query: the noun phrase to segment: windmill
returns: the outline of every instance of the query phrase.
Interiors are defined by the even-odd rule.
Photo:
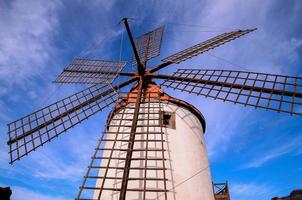
[[[171,75],[156,73],[160,70],[172,64],[178,64],[249,33],[256,29],[237,30],[222,34],[181,51],[163,59],[161,63],[152,67],[147,67],[147,61],[159,55],[164,27],[157,28],[135,39],[134,40],[126,17],[123,21],[133,50],[133,64],[137,66],[137,70],[133,72],[122,71],[127,62],[77,58],[72,61],[57,78],[54,82],[63,83],[79,83],[92,84],[92,86],[8,124],[10,162],[11,164],[98,112],[108,107],[113,107],[108,117],[107,122],[92,158],[76,199],[205,199],[214,200],[211,178],[205,144],[203,135],[205,131],[205,121],[202,115],[195,107],[184,101],[172,97],[165,93],[161,86],[179,91],[243,105],[297,115],[302,115],[302,79],[298,77],[252,72],[229,70],[203,69],[178,69]],[[114,81],[120,76],[127,77],[125,81],[114,85]],[[133,84],[132,88],[124,95],[119,90]],[[160,87],[152,80],[156,79],[162,81]],[[228,189],[219,187],[219,194]]]

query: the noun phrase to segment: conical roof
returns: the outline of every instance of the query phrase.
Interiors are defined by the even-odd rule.
[[[185,108],[192,112],[199,120],[201,123],[203,127],[204,133],[206,127],[205,120],[203,116],[199,110],[197,108],[185,101],[172,97],[169,95],[155,83],[153,81],[149,81],[146,85],[143,86],[143,91],[142,98],[144,98],[141,102],[147,101],[151,99],[156,99],[160,98],[160,100],[164,102],[164,101],[172,103]],[[138,86],[136,83],[127,95],[126,97],[122,97],[122,101],[118,103],[115,109],[113,110],[118,110],[122,108],[126,105],[131,103],[135,103],[138,92]]]

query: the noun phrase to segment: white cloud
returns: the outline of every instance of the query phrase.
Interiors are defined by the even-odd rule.
[[[89,131],[82,127],[78,127],[65,135],[59,137],[59,141],[54,140],[52,146],[47,147],[39,152],[31,155],[30,163],[34,163],[35,168],[31,169],[33,175],[39,178],[43,178],[47,180],[63,180],[71,182],[73,184],[77,184],[77,181],[82,180],[82,177],[85,173],[91,157],[93,153],[98,141],[93,139],[95,136],[98,138],[100,134],[101,130],[99,126],[93,123],[89,123]],[[86,136],[89,135],[89,138]]]
[[[301,148],[302,144],[301,145],[302,136],[296,136],[298,137],[291,138],[291,140],[286,141],[282,141],[282,143],[267,152],[268,151],[262,151],[261,155],[256,158],[253,160],[243,165],[241,168],[255,168],[260,167],[271,160],[275,159],[279,157],[289,153],[295,151],[299,152],[298,148]]]
[[[264,199],[271,199],[275,190],[270,186],[266,184],[252,183],[240,183],[238,184],[234,184],[230,185],[230,189],[231,199],[241,200],[245,200]]]
[[[101,134],[101,128],[100,119],[96,122],[92,121],[87,124],[77,127],[67,133],[64,133],[49,143],[47,143],[41,147],[36,151],[30,153],[30,155],[25,157],[11,165],[8,164],[9,160],[9,155],[7,154],[7,150],[0,148],[0,153],[1,157],[0,164],[0,170],[6,173],[1,173],[1,177],[5,177],[9,179],[16,180],[25,184],[27,177],[32,177],[32,181],[36,182],[36,181],[45,183],[51,181],[64,181],[69,184],[77,187],[86,171],[90,160]],[[4,147],[4,144],[0,147]]]
[[[7,95],[9,101],[20,101],[23,105],[26,100],[20,90],[23,89],[26,93],[27,97],[30,101],[29,108],[37,106],[41,107],[60,96],[64,96],[74,90],[77,86],[59,91],[53,84],[49,84],[45,85],[45,81],[49,76],[48,70],[57,65],[48,65],[57,52],[54,42],[60,23],[58,13],[62,6],[59,0],[49,2],[37,0],[25,1],[18,0],[12,2],[7,5],[0,2],[0,27],[7,27],[0,32],[1,39],[0,44],[0,88],[4,88],[0,93],[1,97]],[[17,185],[21,184],[28,186],[35,184],[37,190],[57,191],[60,194],[68,195],[73,198],[79,182],[82,178],[89,162],[96,140],[88,140],[83,132],[89,133],[99,134],[100,130],[96,128],[90,127],[89,131],[85,130],[79,131],[72,129],[73,136],[69,137],[60,136],[59,141],[55,139],[50,144],[46,144],[40,149],[23,158],[12,165],[8,165],[9,157],[7,153],[7,146],[3,140],[1,140],[1,160],[0,164],[1,177],[10,183],[10,185]],[[17,194],[13,199],[22,199],[20,195],[27,199],[62,199],[64,198],[45,195],[20,189]],[[10,102],[3,103],[1,98],[0,105],[0,119],[4,121],[12,120],[10,114],[21,114],[19,110],[14,113],[7,111],[11,109]],[[72,191],[64,192],[65,187],[72,187]],[[6,127],[1,126],[2,132],[6,132]],[[80,141],[86,141],[79,148]],[[41,84],[46,87],[41,89]],[[39,81],[33,80],[39,77]],[[92,134],[88,135],[92,138]],[[116,35],[120,34],[115,32]]]
[[[211,101],[216,101],[212,99],[208,99],[207,101],[203,101],[208,105],[204,106],[200,105],[201,111],[206,114],[207,122],[208,127],[206,132],[207,144],[209,155],[212,159],[220,155],[220,156],[228,150],[232,144],[234,149],[233,142],[238,135],[239,130],[242,130],[242,127],[247,125],[242,123],[249,115],[250,110],[246,109],[246,113],[242,113],[242,108],[238,106],[229,103],[227,106],[223,105],[226,102],[208,102]],[[244,132],[240,132],[240,136],[244,136]]]
[[[39,178],[50,179],[63,180],[67,180],[71,182],[75,182],[83,173],[84,175],[84,169],[79,168],[77,162],[82,162],[80,161],[68,162],[64,162],[64,158],[63,155],[56,155],[56,154],[55,150],[52,150],[48,149],[48,151],[44,151],[42,156],[40,152],[40,154],[32,155],[31,164],[32,162],[35,166],[36,167],[32,169],[33,175]],[[66,146],[66,148],[71,148],[67,146]]]
[[[1,99],[0,102],[0,120],[3,121],[7,121],[12,119],[10,117],[7,113],[7,112],[9,109],[4,103]]]
[[[286,35],[285,33],[272,34],[273,26],[271,23],[273,17],[271,9],[277,5],[281,6],[272,1],[264,1],[259,0],[253,1],[247,1],[233,0],[216,3],[216,1],[208,1],[204,6],[203,12],[190,12],[191,16],[186,16],[190,21],[191,24],[198,24],[202,26],[223,27],[229,30],[239,28],[250,28],[259,27],[257,31],[210,51],[211,54],[217,55],[238,65],[243,66],[249,70],[254,71],[283,74],[291,74],[297,70],[296,66],[281,66],[281,60],[287,60],[289,55],[291,55],[290,60],[292,62],[298,58],[298,49],[301,45],[302,38],[291,37],[290,32],[294,30],[286,21],[279,22],[278,27],[287,27],[288,31]],[[222,154],[232,146],[236,145],[238,141],[237,138],[243,135],[242,131],[244,126],[249,126],[248,118],[258,112],[244,107],[240,105],[233,106],[229,103],[212,103],[208,101],[215,101],[211,99],[207,101],[200,100],[193,102],[205,115],[208,126],[206,137],[210,156]],[[201,68],[205,65],[209,68],[213,68],[238,69],[238,67],[226,62],[222,62],[205,54],[197,57],[182,65],[185,66],[193,66],[196,68]],[[176,32],[179,40],[184,41],[201,41],[206,33],[185,34],[181,35],[177,30]],[[293,18],[299,14],[293,12],[288,14],[288,18]],[[186,27],[179,27],[179,31],[181,28],[186,29]],[[185,47],[188,45],[180,45]],[[268,156],[267,159],[272,159]]]
[[[289,55],[288,56],[291,62],[297,61],[299,57],[299,53],[297,51],[302,45],[302,38],[297,38],[294,37],[290,38],[286,41],[282,42],[279,46],[280,47],[279,49],[282,54],[281,56],[285,55]],[[276,56],[278,56],[277,54]]]
[[[1,29],[0,36],[1,37],[0,44],[0,77],[2,84],[9,85],[16,83],[23,85],[25,81],[32,77],[40,74],[50,60],[54,51],[53,38],[57,32],[58,22],[56,15],[61,3],[58,0],[49,2],[37,0],[27,1],[17,0],[6,3],[2,3],[1,6],[2,6],[0,14],[0,27],[6,27]]]
[[[256,71],[281,72],[276,59],[291,55],[296,55],[296,50],[301,46],[301,38],[288,38],[284,36],[281,41],[277,36],[280,32],[273,35],[265,31],[263,24],[272,21],[268,14],[268,10],[272,1],[243,1],[236,0],[225,2],[208,1],[204,3],[199,1],[171,1],[158,2],[153,0],[150,7],[155,8],[158,20],[163,23],[167,21],[186,22],[193,24],[207,25],[219,27],[226,27],[226,29],[252,27],[261,25],[260,30],[253,34],[246,36],[211,52],[241,65],[254,65],[249,68]],[[0,16],[0,26],[6,28],[0,35],[3,39],[0,43],[0,79],[6,82],[22,83],[34,76],[39,76],[45,69],[45,65],[51,57],[55,49],[52,41],[59,23],[55,12],[61,6],[59,1],[43,2],[45,1],[18,1],[12,3]],[[86,136],[90,137],[86,130],[81,136],[71,129],[73,136],[62,138],[66,145],[60,145],[44,146],[47,150],[36,152],[23,160],[15,166],[15,170],[5,171],[9,174],[15,175],[17,180],[33,177],[50,180],[61,180],[65,179],[72,182],[81,177],[83,171],[88,163],[84,158],[90,156],[93,143],[90,139],[90,143],[81,141],[87,141]],[[214,100],[197,100],[194,95],[195,103],[205,115],[208,124],[208,128],[206,133],[209,152],[211,156],[225,153],[232,145],[237,136],[243,133],[236,131],[245,123],[250,111],[241,106],[230,106],[223,103],[211,102]],[[193,59],[181,66],[192,65],[199,67],[204,66],[229,68],[229,63],[222,63],[206,55],[202,55]],[[245,200],[249,197],[244,198],[245,192],[251,189],[264,193],[259,187],[267,185],[247,184],[236,184],[234,194]],[[176,29],[178,39],[188,42],[200,41],[200,38],[204,38],[204,33],[190,34],[178,34],[187,28],[183,26]],[[285,153],[288,149],[284,146],[282,151],[273,152],[261,161],[260,165]],[[135,16],[142,18],[147,17],[143,9],[128,9],[128,17]],[[59,154],[54,147],[61,149],[68,148],[67,152],[76,155],[65,159],[64,154]],[[169,51],[174,52],[175,41],[166,36],[164,40],[170,42]],[[109,4],[104,1],[106,16],[113,7],[113,0]],[[89,127],[92,133],[99,132],[99,128]],[[7,87],[2,87],[6,90],[0,90],[0,93],[9,93]],[[11,94],[9,98],[20,99],[16,94]],[[93,3],[95,10],[99,12],[99,5]],[[280,51],[271,52],[272,46]],[[32,98],[36,97],[36,92],[32,91]],[[137,2],[143,7],[146,2]],[[284,72],[291,71],[290,65]],[[102,24],[108,22],[100,19]],[[184,94],[184,98],[191,98]],[[81,149],[77,146],[81,142]],[[264,43],[261,47],[258,43]],[[292,60],[298,59],[294,56]],[[192,4],[197,5],[192,8]],[[249,36],[253,39],[248,40]],[[174,71],[173,67],[169,68]]]
[[[34,190],[30,190],[22,187],[12,187],[12,194],[11,199],[14,200],[50,200],[56,199],[57,200],[63,200],[70,199],[64,197],[55,195],[51,195],[40,192],[35,192]]]

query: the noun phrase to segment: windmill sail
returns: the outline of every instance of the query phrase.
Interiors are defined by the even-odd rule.
[[[172,76],[153,73],[174,63],[179,63],[251,32],[256,29],[239,30],[223,34],[179,52],[162,60],[164,62],[146,71],[146,61],[159,55],[163,32],[163,26],[145,34],[134,41],[126,18],[123,18],[136,60],[132,62],[138,66],[136,72],[121,72],[127,63],[100,60],[76,59],[59,75],[55,82],[64,83],[79,83],[96,84],[88,88],[8,124],[10,162],[12,163],[98,112],[111,105],[115,104],[94,153],[76,199],[147,199],[181,199],[189,197],[196,199],[214,199],[214,193],[228,198],[228,186],[215,185],[217,190],[213,190],[206,149],[203,135],[205,128],[205,121],[201,113],[193,106],[179,99],[172,98],[153,82],[153,78],[164,79],[163,86],[177,90],[249,106],[293,114],[302,115],[302,78],[260,73],[228,70],[194,69],[178,69]],[[137,83],[125,97],[120,98],[116,90],[133,83]],[[133,77],[120,84],[112,86],[112,82],[116,79],[118,75],[123,75]]]
[[[63,71],[56,79],[54,82],[59,83],[77,83],[100,84],[105,84],[112,83],[116,78],[118,74],[125,66],[127,62],[123,61],[110,61],[98,60],[84,59],[78,58],[73,60],[71,64],[66,68]]]
[[[171,76],[166,76],[167,80],[162,83],[162,86],[203,96],[230,102],[241,104],[258,108],[263,108],[269,110],[275,110],[279,112],[284,112],[292,114],[302,115],[302,78],[296,77],[278,75],[261,73],[239,71],[225,70],[197,69],[179,69]]]
[[[245,29],[247,30],[242,30],[234,31],[222,34],[198,44],[181,51],[163,59],[162,61],[168,63],[179,63],[186,60],[203,53],[219,46],[230,41],[240,37],[253,31],[257,29]]]
[[[115,110],[112,112],[105,129],[94,153],[78,195],[76,199],[121,199],[122,191],[127,192],[127,198],[136,199],[167,199],[167,173],[166,148],[165,133],[161,119],[161,114],[162,106],[159,99],[160,94],[156,92],[143,92],[140,102],[140,107],[137,120],[135,122],[135,104],[138,94],[134,92],[127,96],[128,104],[118,104]],[[129,144],[131,142],[131,134],[134,134],[134,139],[131,157],[127,158],[129,151]],[[136,129],[134,133],[131,132],[131,128],[134,122]],[[128,176],[124,177],[128,168],[129,170]],[[129,167],[127,167],[127,161],[131,161]],[[125,182],[129,183],[123,188]]]
[[[140,60],[144,63],[148,61],[148,60],[157,56],[160,54],[160,49],[162,41],[163,31],[164,31],[164,27],[160,27],[143,35],[135,39],[135,44]],[[136,59],[135,59],[133,55],[132,61],[133,65],[137,65]]]
[[[9,124],[8,125],[8,129],[9,139],[8,143],[10,148],[10,163],[12,163],[56,137],[84,120],[88,118],[97,112],[102,110],[117,101],[118,97],[117,93],[109,86],[94,85],[71,96],[65,98],[39,110],[24,117]]]

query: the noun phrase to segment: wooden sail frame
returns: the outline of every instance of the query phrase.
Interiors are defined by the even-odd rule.
[[[139,95],[139,88],[126,98],[131,102],[139,100],[139,103],[118,104],[111,114],[111,115],[93,156],[78,195],[76,199],[98,199],[102,198],[105,192],[109,190],[114,198],[125,199],[127,194],[132,196],[134,195],[138,198],[145,199],[150,196],[163,195],[164,199],[167,199],[167,185],[166,170],[165,145],[166,141],[164,136],[165,132],[161,120],[162,105],[160,92],[144,91]],[[138,185],[135,188],[127,186],[130,181],[130,185]],[[112,169],[122,173],[111,173]],[[124,162],[116,167],[118,161]],[[115,166],[111,163],[115,161]],[[114,185],[111,181],[115,180]],[[139,111],[135,111],[137,110],[139,104]],[[136,127],[134,131],[132,127]],[[103,162],[95,162],[103,160]],[[136,164],[140,161],[140,165]]]
[[[148,192],[163,193],[165,198],[168,191],[166,185],[167,179],[162,176],[163,185],[161,189],[151,189],[147,187],[147,181],[155,181],[150,177],[145,176],[141,179],[144,183],[142,188],[129,188],[128,183],[131,179],[131,170],[141,170],[145,173],[150,170],[147,164],[142,168],[134,168],[130,165],[135,158],[135,142],[145,142],[145,157],[139,158],[146,163],[153,158],[147,156],[151,149],[147,148],[152,141],[150,137],[153,133],[147,130],[152,127],[148,123],[153,120],[149,117],[151,106],[147,107],[148,113],[141,111],[141,106],[149,103],[161,105],[160,93],[144,92],[144,87],[154,79],[163,80],[162,86],[199,95],[246,105],[293,114],[302,115],[301,110],[296,111],[295,106],[301,106],[302,91],[300,90],[302,78],[259,73],[219,70],[211,70],[179,69],[173,75],[157,74],[156,72],[172,64],[177,64],[237,38],[251,32],[256,29],[238,30],[224,34],[188,48],[164,59],[159,65],[146,69],[147,60],[159,54],[159,48],[157,43],[154,54],[142,60],[131,33],[128,21],[125,17],[123,21],[130,40],[137,68],[137,72],[121,72],[125,65],[121,62],[111,65],[115,70],[108,70],[103,66],[102,59],[93,64],[88,60],[83,63],[95,65],[101,68],[71,68],[67,68],[58,82],[71,83],[82,83],[97,84],[28,115],[8,124],[9,138],[8,142],[12,163],[39,147],[98,112],[116,103],[120,106],[124,106],[133,111],[130,126],[122,123],[115,128],[130,128],[128,139],[110,139],[108,135],[116,137],[122,132],[115,132],[107,131],[115,125],[110,123],[114,118],[108,121],[86,174],[77,199],[96,199],[92,197],[81,197],[88,190],[98,191],[96,200],[101,197],[103,191],[111,190],[118,193],[118,199],[124,200],[129,192],[141,193],[145,199]],[[101,162],[95,165],[94,161],[115,160],[125,160],[125,165],[119,169],[123,170],[123,175],[118,178],[104,176],[100,185],[95,186],[87,185],[90,181],[102,179],[97,175],[89,175],[93,169],[107,171],[111,169],[111,165],[103,166]],[[118,90],[135,82],[137,86],[136,94],[131,103],[123,103]],[[280,104],[277,110],[269,106],[262,106],[258,103],[241,102],[238,99],[245,95],[248,98],[258,98],[257,102],[270,96],[267,101],[276,101]],[[106,151],[103,146],[108,142],[126,142],[127,149],[109,148],[109,156],[99,155],[97,153]],[[105,186],[106,180],[117,179],[121,180],[120,188],[110,188]],[[130,78],[119,84],[112,84],[117,76],[126,76]],[[125,158],[113,157],[111,153],[118,150],[126,152]],[[67,72],[77,75],[75,79],[64,79]],[[237,95],[237,100],[232,101],[226,97],[221,95]],[[148,135],[145,141],[138,141],[137,135]],[[289,110],[282,109],[282,103],[289,103],[291,106]],[[140,121],[144,121],[145,132],[140,131]],[[159,134],[162,135],[162,124],[158,123],[156,127],[160,129]],[[257,77],[243,76],[244,73],[255,74]],[[141,120],[139,115],[147,115],[147,119]],[[164,139],[162,138],[155,142],[165,143]],[[160,169],[165,172],[166,168],[164,164]],[[163,155],[159,160],[164,162],[165,158]],[[157,110],[158,118],[160,119],[160,110]],[[277,80],[281,77],[286,78],[282,81]],[[164,152],[163,146],[158,152]],[[251,86],[248,81],[255,81]],[[273,84],[270,88],[266,83]],[[264,74],[264,79],[258,78]],[[260,80],[263,85],[257,85]],[[287,87],[294,87],[293,91]],[[280,87],[274,86],[281,83]],[[235,82],[241,79],[241,83]],[[275,95],[280,95],[275,99]]]

